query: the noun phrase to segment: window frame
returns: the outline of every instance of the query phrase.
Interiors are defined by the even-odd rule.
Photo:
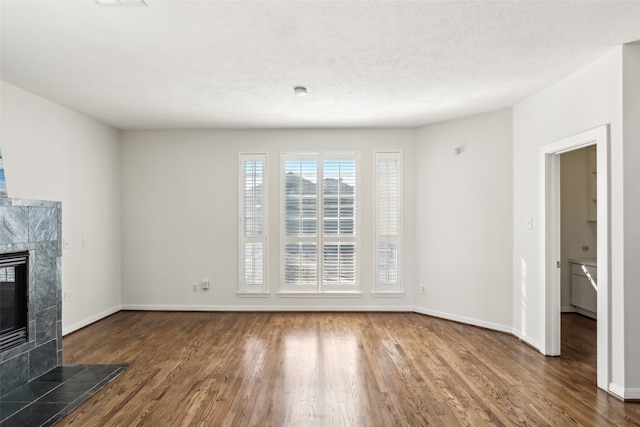
[[[278,296],[361,296],[361,246],[360,242],[362,233],[361,220],[361,171],[360,152],[283,152],[280,156],[280,201],[279,206],[280,212],[280,229],[279,233],[280,241],[279,255],[280,259],[280,284]],[[324,236],[324,161],[355,161],[355,223],[354,236]],[[315,161],[317,166],[317,187],[316,198],[317,202],[316,215],[316,236],[286,236],[286,161]],[[324,246],[327,242],[334,243],[348,242],[353,243],[355,252],[355,280],[353,285],[347,284],[330,284],[324,282]],[[297,284],[287,284],[285,279],[286,269],[286,245],[295,241],[313,243],[316,247],[316,275],[314,283],[305,285]]]
[[[268,185],[267,153],[238,153],[238,266],[239,270],[237,295],[242,296],[265,296],[269,294],[268,281]],[[246,236],[245,231],[245,225],[247,218],[245,210],[246,181],[247,177],[245,164],[248,162],[262,162],[261,184],[262,186],[261,205],[262,209],[261,216],[261,223],[262,231],[261,235]],[[262,243],[262,282],[249,284],[245,282],[246,274],[246,270],[245,243]]]

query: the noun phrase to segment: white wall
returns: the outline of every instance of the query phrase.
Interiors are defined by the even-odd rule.
[[[624,238],[624,281],[625,285],[624,298],[625,327],[624,331],[625,353],[625,390],[630,398],[640,399],[640,342],[638,338],[640,329],[640,169],[640,42],[623,46],[623,63],[624,153]]]
[[[618,47],[565,79],[514,106],[514,156],[513,160],[514,174],[514,330],[524,339],[540,349],[543,336],[543,281],[540,274],[542,266],[540,258],[542,237],[538,226],[541,203],[541,193],[540,146],[606,124],[610,124],[610,182],[611,258],[610,262],[611,352],[611,375],[613,383],[622,388],[624,384],[624,338],[623,305],[624,301],[623,194],[622,122],[622,88],[621,69],[622,48]],[[527,229],[525,220],[529,217],[534,217],[534,229]]]
[[[510,332],[512,327],[512,268],[509,261],[512,253],[512,114],[509,109],[416,129],[416,191],[419,280],[417,284],[426,286],[426,295],[417,288],[415,302],[418,311],[464,322]],[[462,147],[459,156],[454,153],[454,147]]]
[[[561,276],[561,306],[563,311],[575,311],[571,306],[570,295],[570,287],[571,275],[568,259],[594,259],[598,256],[596,252],[597,246],[597,221],[587,221],[588,216],[587,167],[587,147],[565,153],[560,156],[561,166],[561,258],[562,265]],[[586,246],[587,250],[582,249]]]
[[[62,236],[70,242],[70,248],[62,252],[62,291],[72,291],[72,300],[63,303],[63,332],[67,333],[119,309],[121,289],[119,143],[119,132],[108,126],[2,81],[1,88],[1,144],[9,197],[62,201]],[[87,245],[82,247],[82,236],[86,237]]]
[[[412,258],[414,252],[413,219],[415,210],[413,198],[413,143],[411,130],[354,129],[350,130],[138,131],[123,132],[122,159],[123,201],[123,306],[127,308],[268,310],[283,309],[299,310],[327,309],[412,310],[415,263]],[[278,231],[280,155],[281,151],[298,152],[330,152],[359,151],[361,155],[362,178],[361,219],[362,223],[361,258],[364,296],[357,298],[288,298],[275,296],[279,285]],[[373,298],[368,291],[372,288],[374,269],[372,176],[373,150],[402,150],[405,158],[405,253],[404,276],[406,296],[398,298]],[[267,298],[238,297],[238,267],[237,168],[239,152],[267,152],[270,233],[269,240],[268,284],[271,295]],[[192,293],[191,284],[208,278],[212,284],[209,291]]]

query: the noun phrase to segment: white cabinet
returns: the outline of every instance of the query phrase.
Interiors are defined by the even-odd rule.
[[[592,280],[597,283],[597,263],[593,260],[586,260],[570,259],[569,263],[571,271],[571,304],[579,313],[593,318],[597,318],[597,292],[590,281]]]

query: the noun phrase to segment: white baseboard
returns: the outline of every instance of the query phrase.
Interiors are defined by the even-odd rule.
[[[525,334],[520,334],[517,330],[513,330],[512,334],[516,337],[530,346],[536,349],[542,353],[542,348],[541,343],[537,340]]]
[[[71,325],[67,326],[63,326],[62,330],[63,336],[73,332],[104,318],[121,310],[121,306],[116,306],[112,308]]]
[[[609,389],[608,391],[613,394],[622,399],[624,399],[624,396],[625,392],[624,388],[614,383],[610,383],[609,385]]]
[[[625,397],[623,398],[627,399],[640,400],[640,388],[635,388],[631,389],[626,389],[625,392]]]
[[[508,326],[438,311],[409,306],[345,306],[337,307],[333,305],[307,306],[257,306],[245,305],[239,306],[219,305],[166,305],[144,304],[122,304],[69,326],[63,328],[63,336],[68,334],[91,324],[121,310],[160,311],[209,311],[213,312],[226,311],[262,311],[266,312],[277,311],[293,311],[297,312],[304,311],[318,312],[322,311],[337,312],[351,311],[356,312],[414,312],[484,328],[511,334],[524,341],[536,348],[540,348],[539,343],[529,337],[519,334]]]
[[[609,383],[609,392],[624,400],[640,400],[640,389],[636,388],[626,389],[614,383]]]
[[[573,306],[569,305],[570,306],[561,306],[561,313],[570,313],[575,312],[575,308]]]
[[[417,307],[413,307],[412,311],[423,314],[467,324],[511,334],[513,334],[513,330],[512,327],[508,326],[466,317],[433,310],[425,309]]]
[[[597,314],[591,311],[576,307],[574,311],[584,316],[591,318],[595,320],[597,319]]]
[[[344,311],[365,312],[369,311],[376,312],[411,312],[415,311],[413,306],[342,306],[338,307],[333,305],[305,306],[254,306],[250,305],[244,306],[235,306],[225,305],[221,306],[207,305],[156,305],[134,304],[125,304],[120,307],[124,310],[159,311],[262,311],[266,312],[277,311],[316,311],[314,312],[323,311],[337,312]]]

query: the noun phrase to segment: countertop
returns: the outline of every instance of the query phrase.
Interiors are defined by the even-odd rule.
[[[597,268],[597,259],[591,258],[572,258],[568,259],[569,263],[582,264],[593,267]]]

